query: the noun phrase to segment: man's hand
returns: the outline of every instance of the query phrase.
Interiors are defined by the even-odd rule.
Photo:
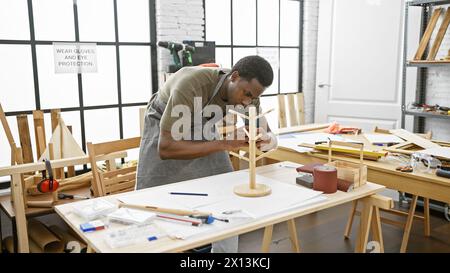
[[[265,132],[267,131],[263,128],[258,128],[257,133],[258,135],[261,134],[263,135],[261,137],[256,144],[258,149],[259,149],[264,152],[267,151],[271,150],[276,149],[278,145],[277,138],[272,132]]]

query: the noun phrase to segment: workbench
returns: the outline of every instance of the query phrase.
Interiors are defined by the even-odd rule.
[[[406,216],[406,222],[402,223],[386,219],[381,220],[387,223],[395,225],[404,228],[404,232],[400,252],[406,252],[409,236],[414,218],[420,219],[424,221],[424,236],[430,236],[429,203],[429,199],[440,201],[446,203],[450,203],[450,179],[439,177],[432,173],[409,173],[396,171],[396,167],[400,166],[402,163],[381,159],[377,161],[364,160],[364,164],[368,167],[368,175],[367,180],[373,183],[385,186],[388,188],[412,195],[412,199],[408,213],[403,212],[396,210],[389,210],[395,214]],[[267,158],[277,161],[292,161],[300,164],[319,163],[326,163],[328,158],[326,153],[311,152],[303,153],[279,145],[278,149],[267,156]],[[374,150],[382,150],[380,146],[373,146],[363,135],[342,135],[345,137],[364,144],[365,149]],[[424,198],[424,215],[420,216],[415,214],[418,197]],[[350,162],[357,163],[359,159],[345,156],[333,155],[333,160],[342,160]],[[295,133],[295,129],[278,136],[285,138],[287,134]],[[309,131],[304,133],[322,132],[325,130],[322,129]],[[354,215],[350,214],[349,224],[350,226]],[[347,228],[346,235],[348,237],[349,228]],[[301,130],[301,126],[297,128]],[[355,202],[352,206],[356,206]]]
[[[69,204],[56,206],[55,210],[70,227],[89,245],[89,249],[96,252],[181,252],[213,242],[217,242],[226,238],[265,228],[261,251],[268,253],[272,239],[273,226],[278,223],[287,222],[293,251],[298,252],[300,251],[294,219],[306,215],[357,200],[363,204],[361,222],[355,246],[355,252],[365,252],[370,230],[372,230],[372,240],[380,242],[380,250],[383,251],[383,244],[379,214],[379,208],[388,208],[393,206],[392,199],[376,195],[386,188],[369,182],[349,193],[339,191],[333,194],[321,195],[325,197],[322,201],[280,211],[269,216],[252,218],[238,224],[229,223],[212,232],[202,233],[182,240],[169,237],[163,237],[155,241],[143,242],[129,246],[118,248],[110,248],[105,241],[106,230],[84,233],[79,228],[85,221],[73,212],[73,207]],[[289,183],[298,187],[295,183],[297,173],[295,169],[299,164],[283,162],[257,168],[257,175],[272,179],[277,183]],[[132,196],[137,193],[144,197],[147,193],[150,197],[152,192],[159,190],[163,187],[174,186],[195,181],[191,180],[137,191],[108,196],[100,198],[116,204],[120,198]],[[228,177],[244,173],[248,174],[248,170],[240,170],[240,171],[213,176],[201,179],[202,183],[213,183],[222,177]],[[107,229],[111,230],[123,228],[121,224],[113,224]],[[232,191],[232,184],[230,188],[222,189]],[[148,204],[151,205],[151,199]]]

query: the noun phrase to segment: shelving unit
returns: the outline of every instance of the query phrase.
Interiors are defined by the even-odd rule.
[[[406,85],[407,69],[413,67],[417,68],[416,97],[416,102],[421,103],[426,103],[426,94],[427,72],[428,68],[441,67],[448,67],[450,70],[450,60],[436,60],[432,61],[426,60],[408,60],[406,52],[408,47],[407,43],[408,21],[409,8],[412,6],[421,7],[422,9],[421,31],[420,36],[422,37],[430,20],[430,15],[433,7],[436,6],[450,4],[450,0],[414,0],[406,3],[405,8],[404,44],[403,53],[403,58],[404,62],[402,78],[403,78],[402,93],[402,120],[401,122],[402,128],[405,128],[405,116],[407,115],[414,116],[414,132],[423,133],[425,128],[425,119],[429,118],[450,119],[450,115],[435,114],[435,113],[415,111],[407,108],[406,95]],[[426,50],[424,55],[428,55],[428,45]]]

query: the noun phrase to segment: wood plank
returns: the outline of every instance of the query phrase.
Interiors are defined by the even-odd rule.
[[[295,94],[288,94],[287,97],[289,112],[290,126],[296,126],[300,125],[299,122],[295,105]]]
[[[414,57],[414,60],[421,60],[426,49],[432,34],[440,15],[443,9],[439,7],[434,10],[430,20],[428,24],[420,42],[419,45],[418,49]]]
[[[51,112],[51,120],[52,132],[54,131],[57,126],[59,122],[59,117],[61,110],[59,109],[52,109]]]
[[[28,253],[29,251],[28,235],[27,228],[27,222],[25,214],[25,209],[23,195],[23,191],[21,179],[21,174],[12,174],[12,181],[14,189],[13,193],[15,194],[12,196],[14,203],[14,208],[16,224],[17,229],[18,245],[18,253]]]
[[[139,137],[136,137],[132,138],[107,142],[96,144],[94,144],[95,150],[97,156],[99,155],[125,150],[139,147],[141,138]]]
[[[410,234],[413,221],[418,197],[417,195],[414,195],[410,204],[409,215],[406,222],[401,246],[400,253],[404,253],[406,252]]]
[[[266,226],[264,232],[262,245],[261,250],[264,253],[268,253],[270,249],[270,245],[272,241],[273,227],[273,225],[268,225],[270,226]]]
[[[20,141],[20,145],[22,149],[23,161],[25,163],[29,163],[34,162],[32,151],[31,139],[30,134],[29,128],[28,119],[27,115],[18,115],[17,118],[17,123],[19,134]]]
[[[285,95],[279,95],[277,96],[278,100],[278,108],[279,106],[278,112],[279,124],[279,128],[283,128],[287,127],[286,114]]]
[[[45,150],[46,141],[45,132],[44,115],[43,111],[38,110],[34,110],[33,113],[34,127],[35,131],[36,149],[37,159],[39,159]],[[43,128],[42,129],[42,135],[39,135],[38,130],[39,127]],[[42,146],[42,142],[44,146],[43,148]]]
[[[328,123],[324,124],[310,124],[297,126],[286,128],[280,128],[277,130],[272,130],[275,134],[279,135],[284,134],[295,132],[303,132],[314,131],[327,128],[331,125],[331,123]]]
[[[391,133],[406,140],[407,141],[411,142],[425,149],[430,148],[440,147],[441,146],[431,141],[418,136],[410,132],[403,129],[393,129],[395,130],[390,130]]]
[[[379,208],[378,207],[374,207],[373,210],[372,221],[371,225],[372,233],[372,237],[373,241],[375,241],[379,243],[380,249],[380,253],[384,253],[384,244],[383,240],[381,224]]]
[[[295,219],[290,219],[292,220],[287,221],[288,229],[290,236],[291,243],[293,252],[298,253],[300,253],[300,247],[298,239],[296,226],[295,223]]]
[[[5,167],[0,167],[0,176],[6,176],[11,175],[17,173],[24,173],[45,170],[45,162],[36,162],[34,163],[29,163],[20,165]],[[60,159],[52,161],[52,165],[54,168],[70,166],[87,164],[90,162],[88,156],[80,156],[82,157],[68,158],[64,159]],[[107,160],[113,158],[123,158],[127,157],[127,153],[123,151],[97,157],[97,161]]]
[[[9,144],[12,150],[16,147],[14,139],[12,135],[11,130],[7,121],[6,116],[1,104],[0,105],[0,120],[2,124],[4,130]]]
[[[106,172],[102,174],[103,178],[107,178],[106,179],[118,176],[119,175],[127,174],[131,172],[136,172],[136,166],[132,166],[132,167],[123,168],[107,172]]]
[[[303,93],[298,93],[296,94],[297,102],[297,111],[299,123],[298,125],[304,125],[305,123],[305,114],[304,93],[302,92]]]
[[[356,200],[355,199],[352,203],[352,206],[350,210],[350,214],[347,222],[346,227],[344,234],[344,237],[347,239],[349,239],[350,233],[352,229],[352,226],[354,218],[356,211],[358,201]]]
[[[45,135],[44,129],[42,127],[38,126],[36,129],[36,133],[37,149],[41,154],[46,150]],[[38,160],[40,157],[41,156],[38,156]]]
[[[131,180],[135,180],[136,176],[136,174],[135,172],[131,172],[124,175],[119,175],[119,176],[108,179],[103,179],[103,186],[112,186],[112,185],[121,183],[126,182]]]
[[[116,184],[106,187],[105,192],[107,194],[111,194],[122,191],[134,190],[136,182],[135,180],[131,181]]]
[[[448,27],[450,23],[450,8],[448,8],[445,14],[445,16],[440,27],[431,49],[428,56],[427,60],[431,61],[435,59],[442,42],[443,39],[448,29]]]
[[[67,176],[70,177],[74,177],[76,175],[75,171],[75,167],[73,166],[68,166],[67,169]],[[67,127],[71,134],[72,134],[72,127],[73,126],[69,125]]]
[[[367,241],[368,243],[369,230],[371,226],[371,221],[373,210],[373,206],[368,202],[367,198],[363,198],[361,204],[362,202],[363,207],[361,212],[360,223],[359,229],[356,242],[355,245],[355,252],[358,253],[363,253],[366,251]]]

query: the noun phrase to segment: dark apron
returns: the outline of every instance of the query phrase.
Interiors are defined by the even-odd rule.
[[[226,151],[217,152],[204,157],[191,160],[172,160],[174,159],[162,160],[159,155],[158,146],[160,131],[160,123],[161,117],[166,107],[166,103],[162,102],[159,98],[158,93],[155,93],[147,106],[144,123],[144,128],[140,146],[138,170],[137,171],[137,178],[136,189],[140,189],[157,186],[219,174],[233,171],[229,156]],[[227,75],[227,74],[221,76],[219,82],[213,92],[213,94],[206,105],[210,104],[212,100],[217,94]],[[208,120],[202,116],[202,124],[204,125]]]

